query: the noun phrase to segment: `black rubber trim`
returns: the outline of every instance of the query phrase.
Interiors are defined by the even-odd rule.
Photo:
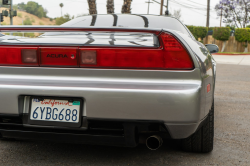
[[[5,117],[3,118],[12,117],[21,117],[21,115],[19,114],[0,114],[0,117]]]
[[[113,26],[117,26],[118,16],[116,14],[112,14],[114,18]]]
[[[82,134],[62,133],[40,132],[33,131],[29,131],[13,130],[0,129],[0,131],[1,135],[5,138],[27,139],[33,140],[52,141],[56,141],[74,143],[94,144],[103,145],[122,146],[130,147],[134,147],[134,144],[130,145],[125,142],[125,137],[123,136],[114,136],[96,135]]]
[[[144,27],[148,27],[149,26],[149,22],[147,17],[140,15],[132,14],[138,16],[142,18],[144,22]]]
[[[92,15],[92,20],[90,26],[95,26],[96,21],[97,17],[97,15]]]

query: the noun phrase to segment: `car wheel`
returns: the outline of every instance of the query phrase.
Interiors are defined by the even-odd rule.
[[[208,115],[204,121],[203,124],[203,126],[198,129],[194,134],[187,138],[182,140],[182,148],[184,151],[191,152],[198,152],[207,153],[212,151],[213,149],[214,130],[214,104],[213,102],[212,107]]]

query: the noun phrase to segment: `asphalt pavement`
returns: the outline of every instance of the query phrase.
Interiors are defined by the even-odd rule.
[[[215,129],[214,150],[210,153],[206,154],[192,153],[187,153],[180,150],[179,145],[179,141],[165,141],[162,147],[156,151],[150,151],[143,145],[133,148],[124,148],[103,146],[68,144],[47,142],[25,141],[0,141],[0,165],[121,165],[172,165],[228,165],[250,165],[250,73],[250,66],[244,65],[227,65],[219,63],[217,67],[217,81],[215,97]]]

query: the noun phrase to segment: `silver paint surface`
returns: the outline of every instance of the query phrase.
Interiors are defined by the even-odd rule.
[[[0,114],[18,114],[18,96],[22,95],[27,96],[35,95],[39,96],[80,97],[84,99],[84,104],[83,115],[89,118],[108,119],[139,120],[153,120],[163,122],[169,130],[173,138],[185,138],[194,132],[203,118],[207,115],[213,101],[215,82],[215,76],[216,64],[211,55],[203,44],[197,42],[186,28],[177,20],[172,18],[157,16],[133,16],[127,15],[126,18],[136,17],[144,21],[139,25],[148,27],[141,27],[135,22],[142,30],[153,28],[170,33],[173,35],[185,46],[193,60],[195,68],[189,71],[173,70],[129,70],[107,69],[69,68],[10,67],[0,67],[0,92],[1,96],[0,105]],[[35,39],[4,40],[4,43],[15,44],[21,43],[26,44],[32,44],[36,43],[45,44],[59,43],[68,45],[72,44],[87,46],[92,45],[111,46],[115,46],[157,47],[158,41],[155,35],[148,33],[111,33],[110,31],[105,33],[89,32],[75,36],[72,34],[48,34]],[[150,23],[158,20],[157,18],[169,20],[175,20],[172,25],[169,21],[170,27],[164,26],[161,29],[157,26]],[[129,30],[130,28],[119,22],[115,29],[121,27]],[[207,93],[207,84],[211,84],[211,91]],[[81,19],[75,20],[74,26],[85,19]],[[180,26],[180,31],[172,28]],[[102,17],[110,17],[110,15],[105,15]],[[100,26],[104,26],[100,24],[94,28]],[[93,23],[93,20],[88,22]],[[98,21],[99,17],[95,19]],[[148,18],[146,22],[145,17]]]

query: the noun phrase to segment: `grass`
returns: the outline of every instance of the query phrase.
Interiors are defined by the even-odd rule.
[[[245,52],[247,53],[243,52],[219,52],[217,53],[230,54],[250,54],[250,52]]]
[[[22,18],[22,13],[17,13],[17,16],[21,18]]]

